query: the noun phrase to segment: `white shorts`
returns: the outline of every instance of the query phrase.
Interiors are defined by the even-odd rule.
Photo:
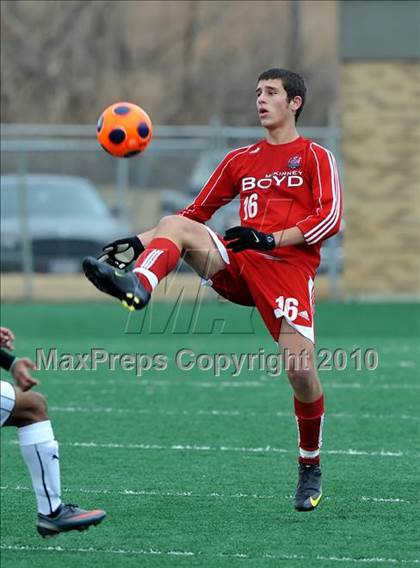
[[[1,404],[0,402],[1,410],[1,427],[6,422],[14,408],[16,395],[15,390],[12,384],[6,381],[1,380],[0,382]]]

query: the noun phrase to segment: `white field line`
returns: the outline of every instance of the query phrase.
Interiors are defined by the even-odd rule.
[[[161,381],[162,384],[157,386],[175,386],[185,385],[197,388],[257,388],[266,386],[268,384],[277,385],[277,379],[273,378],[268,381],[242,381],[217,381],[217,379],[213,382],[206,381],[188,382],[179,382],[173,383],[169,381]],[[383,390],[420,390],[420,384],[415,384],[398,383],[396,384],[363,383],[355,382],[351,383],[327,382],[322,381],[323,386],[327,389],[329,388],[336,389],[360,389]],[[155,384],[153,380],[149,380],[148,384],[142,386],[152,386]],[[137,384],[141,384],[143,381],[141,378]]]
[[[195,493],[192,491],[161,491],[137,489],[138,490],[126,489],[120,490],[108,489],[70,488],[66,488],[61,492],[66,493],[76,493],[102,495],[138,496],[155,497],[181,497],[204,498],[229,499],[245,499],[268,500],[289,500],[293,499],[293,495],[261,495],[254,493],[246,493],[240,492],[229,494],[213,491],[207,494]],[[359,500],[363,502],[372,502],[384,504],[401,504],[420,505],[420,502],[407,500],[400,498],[388,498],[360,496]],[[13,487],[7,486],[0,486],[0,491],[14,491],[33,492],[32,488],[18,485]],[[325,496],[323,500],[347,500],[347,498],[333,497]]]
[[[212,452],[256,453],[265,454],[271,453],[278,454],[295,454],[297,450],[290,450],[271,446],[259,447],[252,447],[218,446],[191,444],[179,444],[167,445],[138,443],[134,444],[116,443],[101,443],[92,441],[90,442],[60,442],[60,446],[87,448],[114,449],[154,450],[171,451]],[[336,455],[359,456],[400,458],[403,457],[417,458],[420,454],[414,454],[410,451],[392,451],[384,450],[372,451],[352,449],[323,450],[322,454]],[[18,445],[18,440],[10,440],[4,443],[10,445]]]
[[[362,389],[385,390],[420,390],[420,384],[413,384],[399,383],[393,384],[367,383],[360,383],[356,382],[352,383],[322,382],[324,387],[347,389]]]
[[[389,503],[395,504],[399,503],[416,504],[420,504],[420,503],[408,501],[403,499],[397,498],[382,498],[370,497],[362,496],[360,500],[365,501],[374,502],[390,504]]]
[[[223,381],[214,376],[214,381],[208,382],[197,379],[196,381],[184,380],[147,379],[143,377],[136,377],[131,374],[127,378],[123,376],[116,379],[99,379],[76,377],[73,375],[67,379],[58,378],[56,377],[48,379],[48,382],[72,385],[76,382],[78,385],[83,384],[91,386],[112,385],[119,386],[123,384],[124,386],[129,385],[133,386],[150,387],[156,386],[161,387],[186,386],[206,386],[211,385],[211,387],[236,388],[242,387],[246,388],[255,387],[264,387],[270,381],[276,380],[271,378],[251,381],[243,380],[228,380]]]
[[[247,381],[221,380],[215,377],[213,381],[204,381],[200,379],[193,381],[150,379],[146,379],[142,377],[135,378],[131,375],[127,379],[123,377],[119,379],[90,379],[76,378],[72,374],[71,378],[65,379],[54,378],[47,381],[50,383],[59,383],[62,385],[66,384],[74,386],[75,383],[91,386],[111,385],[120,386],[152,387],[162,387],[166,388],[173,387],[185,386],[197,388],[260,388],[270,385],[278,385],[279,381],[286,381],[285,377],[261,377],[261,380]],[[330,382],[322,381],[323,386],[327,388],[352,389],[391,390],[420,390],[420,384],[398,383],[388,384],[390,383],[354,382],[349,383],[341,382]]]
[[[247,411],[214,409],[206,410],[170,410],[148,409],[126,408],[100,407],[86,407],[75,405],[69,406],[53,406],[49,407],[51,411],[57,412],[74,413],[99,413],[104,414],[108,413],[123,414],[149,415],[184,416],[243,417],[261,417],[263,416],[277,418],[292,418],[295,416],[290,412],[283,412],[281,411],[269,413]],[[348,413],[328,413],[327,416],[332,419],[352,419],[357,420],[361,419],[378,420],[388,420],[392,419],[399,420],[420,421],[420,416],[415,416],[403,414],[390,414],[384,415],[369,413],[358,414]]]
[[[415,368],[416,366],[416,361],[414,360],[410,360],[406,359],[404,360],[394,360],[390,362],[385,361],[381,361],[378,367],[379,368],[390,368],[394,369],[399,368]]]
[[[12,551],[41,552],[72,553],[79,553],[128,555],[153,556],[172,556],[201,558],[202,560],[214,558],[249,559],[263,559],[281,561],[301,560],[308,563],[315,560],[322,562],[348,562],[378,564],[388,563],[389,564],[420,564],[420,560],[416,559],[412,560],[380,557],[368,557],[362,558],[331,556],[307,556],[299,554],[272,554],[267,552],[258,557],[248,552],[234,553],[216,552],[212,554],[207,554],[203,552],[179,550],[137,549],[113,549],[115,548],[102,549],[90,547],[84,548],[53,546],[6,545],[2,544],[0,549]]]

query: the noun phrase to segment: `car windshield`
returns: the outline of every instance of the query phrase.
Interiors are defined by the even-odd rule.
[[[110,217],[110,212],[93,187],[82,181],[78,182],[65,181],[53,182],[51,180],[41,181],[28,180],[28,208],[30,217],[61,217],[65,218],[74,217]],[[9,180],[2,179],[1,186],[1,217],[6,218],[18,217],[19,213],[19,195],[17,179]]]

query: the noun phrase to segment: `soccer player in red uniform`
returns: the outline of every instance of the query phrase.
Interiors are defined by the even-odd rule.
[[[235,303],[257,307],[268,329],[284,357],[287,373],[294,395],[294,407],[298,429],[299,449],[299,474],[294,507],[300,511],[314,510],[322,496],[319,454],[324,413],[324,398],[316,367],[314,351],[314,279],[320,260],[320,249],[323,241],[339,231],[341,216],[341,191],[335,159],[329,150],[308,139],[301,137],[296,129],[296,123],[305,101],[306,89],[303,79],[292,71],[275,68],[263,72],[257,80],[256,103],[261,124],[266,130],[266,137],[256,143],[230,151],[215,170],[193,203],[177,214],[162,218],[155,228],[139,235],[110,243],[98,259],[87,257],[83,264],[86,276],[99,289],[118,298],[130,311],[145,306],[158,282],[174,269],[181,257],[220,294]],[[215,211],[239,195],[241,226],[230,228],[222,238],[205,225]],[[126,270],[129,264],[135,260],[134,270]]]

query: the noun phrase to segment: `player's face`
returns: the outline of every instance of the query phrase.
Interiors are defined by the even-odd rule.
[[[299,106],[299,102],[295,101],[301,97],[296,97],[290,101],[288,101],[286,92],[280,79],[270,79],[257,82],[256,97],[257,108],[261,124],[264,128],[271,129],[279,128],[292,121],[294,124],[294,112]]]

